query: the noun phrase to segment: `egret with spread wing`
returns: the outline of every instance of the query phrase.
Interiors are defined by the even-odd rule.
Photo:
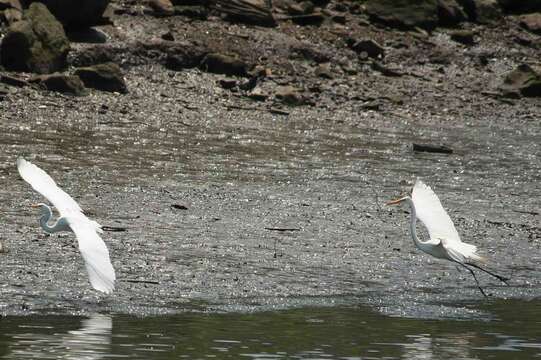
[[[398,204],[405,201],[411,207],[411,220],[410,224],[412,237],[415,244],[419,249],[437,258],[445,259],[458,264],[466,269],[472,274],[481,293],[486,297],[486,294],[480,285],[472,268],[475,268],[487,273],[508,285],[507,278],[503,277],[481,267],[480,263],[484,263],[485,259],[478,255],[476,246],[462,242],[456,229],[451,219],[441,204],[437,196],[431,188],[418,179],[415,183],[412,191],[411,196],[405,196],[396,200],[387,203],[387,205]],[[418,217],[425,226],[428,231],[430,239],[426,241],[422,241],[417,237],[416,228],[416,223]]]
[[[80,251],[85,263],[91,285],[97,290],[110,294],[114,289],[115,273],[110,261],[108,249],[99,234],[103,231],[97,222],[87,218],[78,204],[73,198],[56,185],[53,179],[43,170],[22,158],[17,158],[17,165],[20,176],[46,198],[57,208],[60,214],[60,218],[51,227],[48,223],[52,216],[51,208],[47,205],[42,203],[31,206],[40,208],[41,212],[40,225],[47,233],[53,233],[61,231],[71,231],[76,235]]]

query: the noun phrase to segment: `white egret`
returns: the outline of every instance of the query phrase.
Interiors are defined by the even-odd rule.
[[[476,246],[462,242],[456,229],[451,219],[441,204],[437,196],[430,187],[424,184],[421,180],[417,179],[412,190],[411,196],[407,195],[396,200],[388,202],[387,205],[398,204],[405,201],[411,207],[411,220],[410,224],[412,237],[415,244],[419,249],[437,258],[445,259],[458,264],[466,269],[472,274],[481,293],[486,297],[486,295],[479,283],[472,267],[487,273],[508,285],[507,281],[509,279],[496,274],[481,267],[480,263],[484,263],[485,259],[478,255]],[[417,237],[416,228],[416,223],[418,217],[420,219],[428,231],[430,239],[426,241],[422,241]]]
[[[79,249],[85,263],[91,285],[97,290],[110,294],[114,290],[115,272],[110,261],[109,252],[105,244],[99,235],[102,231],[101,227],[97,222],[87,218],[78,204],[73,198],[56,185],[53,179],[43,170],[22,158],[17,158],[17,166],[20,176],[38,192],[48,199],[58,210],[61,217],[50,227],[48,223],[52,216],[51,208],[47,205],[42,203],[32,205],[32,207],[38,207],[41,211],[40,225],[46,233],[53,233],[61,231],[70,231],[74,233],[78,241]]]

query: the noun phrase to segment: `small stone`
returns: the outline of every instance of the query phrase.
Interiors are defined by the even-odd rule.
[[[50,91],[58,92],[78,96],[82,96],[88,94],[83,83],[79,77],[75,75],[67,75],[59,73],[53,73],[55,74],[43,75],[39,76],[31,79],[30,82],[35,82],[42,86],[46,89]]]
[[[247,95],[250,98],[257,101],[264,101],[268,98],[268,94],[265,92],[259,87],[256,87],[250,91]]]
[[[149,6],[153,11],[155,16],[170,16],[174,15],[175,11],[173,5],[170,0],[149,0],[148,4]]]
[[[371,39],[364,39],[355,41],[354,39],[348,40],[351,49],[358,53],[365,52],[369,56],[367,57],[376,58],[383,57],[385,52],[384,48],[379,44],[375,41]]]
[[[220,74],[224,74],[230,76],[246,76],[248,67],[246,63],[239,59],[235,57],[228,55],[216,53],[210,53],[205,56],[200,65],[201,69],[208,72]]]
[[[315,75],[322,78],[332,79],[334,78],[334,74],[332,70],[331,71],[330,63],[324,63],[318,65],[315,70]]]
[[[236,79],[228,78],[223,78],[225,79],[220,79],[219,82],[220,86],[225,89],[231,89],[237,86],[237,82],[238,83]]]
[[[167,32],[161,35],[161,39],[168,41],[173,41],[175,40],[173,35],[171,31],[167,31]]]
[[[315,11],[309,14],[296,16],[292,18],[292,20],[295,24],[303,26],[310,25],[318,26],[322,24],[325,19],[324,14],[320,11]]]
[[[290,105],[301,105],[305,103],[303,96],[300,94],[299,89],[289,85],[281,86],[276,89],[275,94],[276,98],[280,100],[284,103]]]
[[[541,97],[541,69],[533,67],[527,64],[521,64],[514,70],[510,72],[505,76],[504,81],[501,87],[502,95],[507,97],[516,98],[521,96],[530,97]]]
[[[313,12],[314,8],[313,2],[309,1],[302,1],[298,3],[290,3],[287,8],[288,13],[292,15],[305,15]]]
[[[451,39],[457,42],[461,43],[465,45],[473,45],[474,43],[474,33],[470,30],[457,30],[449,33]]]
[[[79,76],[86,87],[104,91],[124,93],[128,92],[126,84],[123,77],[119,66],[113,62],[109,62],[76,69],[75,74]]]

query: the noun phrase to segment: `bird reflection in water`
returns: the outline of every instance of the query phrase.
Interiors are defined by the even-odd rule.
[[[35,332],[17,335],[17,342],[9,358],[25,359],[26,358],[49,358],[53,355],[55,358],[70,359],[83,359],[90,360],[103,359],[110,355],[111,349],[112,319],[110,316],[99,314],[93,314],[90,318],[86,319],[81,322],[81,328],[77,330],[73,330],[66,333],[58,333],[54,332],[47,334]]]

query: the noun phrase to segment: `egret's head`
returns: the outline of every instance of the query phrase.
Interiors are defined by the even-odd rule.
[[[39,208],[41,213],[46,213],[50,212],[50,208],[47,204],[43,203],[37,203],[35,204],[34,204],[29,205],[33,208]]]
[[[387,202],[386,205],[396,205],[402,203],[402,202],[407,200],[411,198],[410,197],[409,195],[405,195],[405,196],[398,198],[398,199]]]

